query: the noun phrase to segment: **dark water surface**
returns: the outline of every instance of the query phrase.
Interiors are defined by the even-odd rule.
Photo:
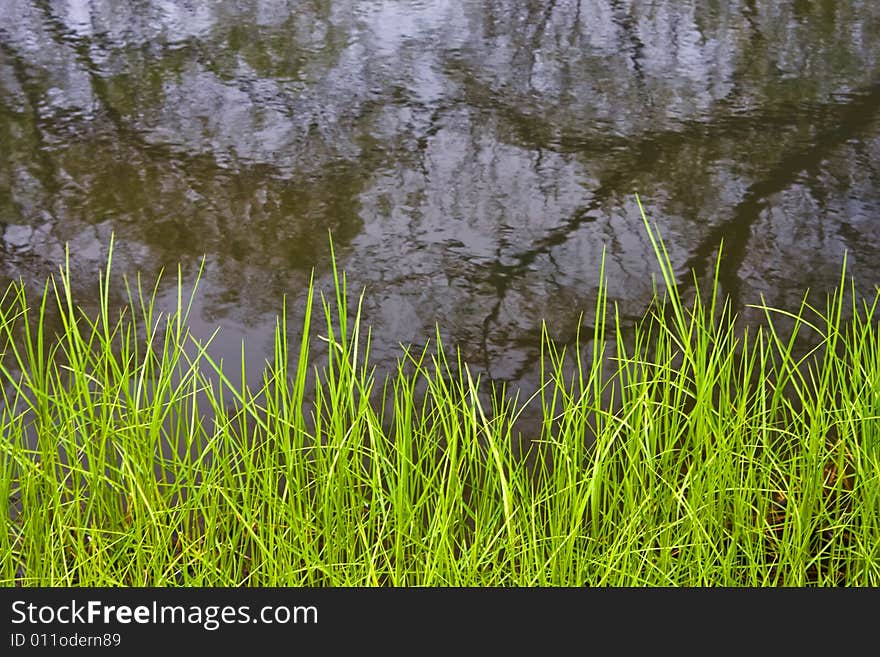
[[[628,323],[642,314],[649,302],[655,262],[634,200],[637,192],[662,233],[683,281],[689,268],[710,274],[723,239],[722,284],[742,308],[764,296],[770,304],[792,308],[806,289],[827,290],[837,283],[844,251],[859,285],[869,294],[880,281],[880,6],[876,0],[565,0],[538,2],[502,0],[377,0],[229,1],[1,0],[0,10],[0,283],[21,277],[37,291],[70,245],[75,283],[88,300],[114,232],[119,272],[155,274],[179,263],[191,284],[204,254],[207,264],[193,320],[200,336],[222,325],[215,349],[235,361],[243,337],[248,345],[248,377],[255,378],[271,348],[271,332],[284,295],[289,299],[293,339],[311,269],[324,290],[330,281],[328,229],[352,289],[366,288],[364,315],[373,330],[373,360],[390,368],[402,343],[424,344],[439,323],[442,334],[484,378],[525,384],[535,381],[542,317],[557,340],[573,341],[579,325],[590,326],[604,248],[611,295]],[[162,291],[165,304],[174,300],[170,277]]]

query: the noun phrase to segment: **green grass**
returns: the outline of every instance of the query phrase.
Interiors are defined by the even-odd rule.
[[[300,345],[288,344],[284,314],[278,320],[274,352],[260,387],[230,380],[186,327],[191,300],[179,293],[177,312],[164,316],[155,311],[156,288],[132,287],[129,307],[121,314],[109,305],[110,274],[102,275],[100,312],[88,315],[73,301],[67,269],[48,282],[43,295],[32,299],[21,284],[11,284],[0,302],[2,410],[0,414],[0,489],[7,503],[0,532],[0,582],[4,585],[294,586],[405,585],[499,586],[666,585],[781,586],[880,585],[880,335],[877,303],[858,299],[844,276],[822,310],[805,303],[791,312],[766,308],[763,326],[739,331],[715,288],[687,303],[679,293],[664,246],[646,220],[663,276],[654,306],[627,341],[601,282],[594,332],[568,351],[545,336],[540,392],[529,399],[485,389],[456,352],[437,341],[424,350],[402,350],[397,372],[379,378],[369,362],[370,333],[360,322],[360,299],[349,298],[343,273],[335,271],[335,297],[309,295]],[[538,404],[543,418],[524,456],[516,450],[520,413]],[[314,370],[308,366],[314,327],[329,344],[328,354]],[[794,348],[797,337],[811,339],[816,348],[804,356]],[[62,331],[48,335],[48,316],[62,317]]]

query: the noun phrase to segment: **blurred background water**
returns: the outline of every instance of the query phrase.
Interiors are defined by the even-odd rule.
[[[286,294],[294,341],[311,270],[321,290],[330,288],[329,232],[352,291],[365,287],[364,317],[373,330],[372,361],[389,370],[404,344],[420,345],[439,332],[484,379],[534,386],[543,318],[555,339],[570,344],[581,326],[591,327],[603,250],[612,301],[618,303],[625,326],[641,316],[650,301],[656,263],[635,202],[637,192],[664,238],[681,279],[710,276],[723,240],[720,283],[746,318],[762,296],[773,306],[795,307],[806,289],[826,291],[838,283],[844,251],[859,288],[869,294],[880,281],[880,4],[871,0],[450,0],[306,0],[220,1],[4,0],[0,5],[0,283],[21,278],[37,292],[69,251],[79,301],[93,303],[112,232],[115,236],[114,262],[120,273],[142,272],[148,280],[181,264],[185,283],[191,286],[204,256],[206,267],[191,322],[202,338],[222,327],[212,349],[236,366],[242,339],[247,345],[246,378],[255,382],[271,349],[272,330]],[[165,276],[161,304],[174,303],[173,276]],[[113,297],[125,298],[121,275]]]

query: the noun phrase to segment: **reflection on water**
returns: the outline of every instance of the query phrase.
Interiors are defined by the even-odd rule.
[[[684,281],[688,267],[709,275],[723,240],[722,285],[742,307],[763,296],[774,305],[792,306],[807,287],[823,291],[837,282],[844,250],[859,283],[869,292],[880,280],[880,122],[880,5],[872,0],[744,0],[719,3],[706,0],[296,0],[253,3],[152,0],[132,4],[104,0],[5,0],[0,6],[0,276],[39,287],[70,245],[76,281],[88,296],[114,232],[119,270],[154,275],[181,262],[191,281],[204,254],[208,262],[195,320],[200,334],[224,326],[218,349],[235,362],[242,337],[247,337],[257,375],[284,294],[297,326],[298,304],[313,266],[320,286],[329,286],[328,230],[353,288],[366,287],[365,316],[374,329],[373,356],[386,367],[399,354],[398,343],[424,343],[438,323],[445,341],[461,345],[466,361],[495,380],[534,381],[542,317],[559,340],[573,340],[579,324],[590,325],[603,249],[611,292],[627,322],[643,313],[650,297],[654,262],[634,200],[637,192],[666,240]]]

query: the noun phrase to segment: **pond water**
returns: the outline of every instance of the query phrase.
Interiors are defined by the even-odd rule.
[[[650,301],[656,263],[636,205],[636,193],[664,237],[681,280],[711,274],[722,240],[721,285],[742,310],[762,296],[772,305],[794,307],[806,289],[823,291],[837,284],[844,252],[859,287],[870,294],[880,279],[880,5],[875,0],[350,0],[232,1],[3,0],[0,7],[0,282],[21,278],[36,291],[70,251],[74,282],[87,305],[115,234],[114,267],[151,278],[180,264],[190,286],[205,256],[205,269],[192,319],[195,332],[204,337],[221,327],[214,349],[236,363],[242,339],[247,343],[247,378],[258,378],[286,294],[293,340],[311,270],[320,289],[330,289],[329,232],[351,290],[365,288],[364,317],[373,330],[372,360],[387,369],[401,353],[399,344],[421,344],[439,332],[484,379],[533,384],[544,318],[557,341],[572,342],[580,326],[591,326],[603,251],[610,292],[626,324],[641,316]],[[166,305],[174,296],[171,276],[159,292]]]

